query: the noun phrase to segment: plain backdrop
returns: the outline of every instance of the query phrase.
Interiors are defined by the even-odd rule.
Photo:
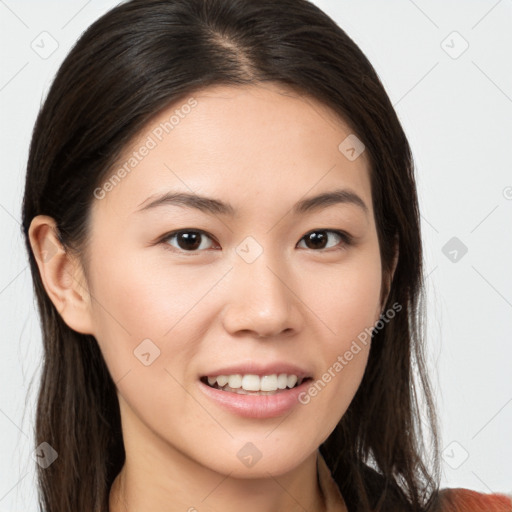
[[[443,449],[443,486],[471,488],[483,492],[512,492],[512,235],[512,1],[389,0],[385,1],[318,0],[313,2],[329,14],[363,50],[376,69],[396,109],[414,152],[421,209],[428,299],[428,361],[437,398]],[[30,1],[0,0],[0,103],[1,113],[0,228],[1,232],[0,269],[1,352],[0,363],[0,511],[37,511],[32,436],[34,406],[41,359],[40,326],[19,222],[28,149],[33,123],[56,70],[81,33],[97,18],[118,3],[106,0]]]

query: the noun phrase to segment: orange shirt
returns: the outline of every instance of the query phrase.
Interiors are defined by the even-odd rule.
[[[490,494],[481,493],[471,490],[463,488],[447,488],[441,490],[441,505],[440,510],[443,512],[512,512],[512,497],[507,495],[498,493]]]

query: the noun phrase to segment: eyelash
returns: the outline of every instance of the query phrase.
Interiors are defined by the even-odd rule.
[[[171,246],[168,242],[170,239],[181,233],[197,233],[205,236],[216,242],[214,238],[205,231],[198,229],[181,229],[165,234],[157,244],[163,244],[165,249],[176,253],[195,254],[203,252],[205,250],[198,250],[188,251]],[[318,250],[305,248],[314,252],[321,252],[343,250],[348,246],[353,245],[353,237],[347,233],[342,231],[329,229],[316,229],[308,232],[301,238],[299,242],[303,240],[307,236],[313,233],[323,232],[328,233],[333,233],[341,238],[342,247],[332,247],[325,249],[320,249]]]

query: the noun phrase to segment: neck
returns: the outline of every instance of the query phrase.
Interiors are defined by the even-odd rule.
[[[190,463],[177,472],[172,463],[168,465],[169,471],[156,470],[155,466],[143,468],[127,460],[111,487],[109,512],[143,512],[147,510],[154,512],[226,512],[238,512],[242,509],[246,512],[258,512],[262,510],[280,512],[290,512],[298,510],[314,510],[320,512],[326,511],[325,499],[316,478],[316,454],[312,454],[303,464],[286,474],[275,477],[256,479],[238,479],[216,473],[204,468],[193,469]]]

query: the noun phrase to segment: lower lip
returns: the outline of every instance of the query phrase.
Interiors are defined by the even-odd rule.
[[[280,416],[286,413],[299,403],[298,399],[299,395],[307,389],[312,381],[312,379],[308,379],[295,388],[283,390],[273,395],[245,395],[213,388],[199,380],[200,388],[205,394],[223,407],[231,412],[243,417],[252,418],[271,418]]]

